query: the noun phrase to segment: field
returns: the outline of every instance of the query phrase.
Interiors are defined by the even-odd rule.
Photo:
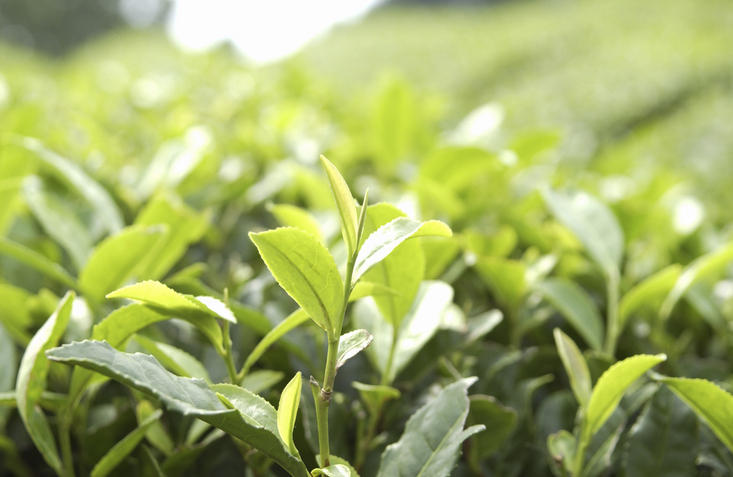
[[[492,7],[387,7],[318,39],[294,57],[265,67],[247,66],[225,47],[205,54],[183,54],[158,31],[118,31],[87,44],[67,57],[52,59],[0,43],[0,476],[144,475],[443,476],[724,476],[733,474],[733,61],[733,6],[727,1],[507,1]]]

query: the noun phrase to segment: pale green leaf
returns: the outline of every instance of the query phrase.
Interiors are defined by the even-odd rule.
[[[661,379],[677,396],[695,411],[699,418],[703,420],[715,434],[729,449],[733,452],[733,396],[712,382],[703,379],[681,378],[670,378],[666,377]]]
[[[63,334],[69,321],[74,296],[73,292],[68,292],[61,300],[54,312],[32,338],[25,351],[20,363],[16,383],[16,396],[18,411],[30,437],[48,464],[60,475],[62,466],[55,440],[48,421],[38,405],[46,385],[46,379],[49,367],[49,362],[44,352],[56,345]]]
[[[160,240],[165,240],[169,232],[166,226],[132,226],[124,229],[119,233],[104,240],[95,248],[85,266],[81,271],[79,278],[79,285],[83,291],[95,300],[101,300],[105,294],[122,286],[125,282],[134,277],[140,279],[148,278],[139,274],[140,266],[145,264],[151,252],[154,252]]]
[[[475,267],[483,281],[488,285],[498,302],[503,306],[511,311],[516,311],[521,304],[527,291],[527,271],[526,267],[521,261],[496,257],[480,257],[476,263]]]
[[[145,437],[148,442],[167,456],[171,455],[175,450],[176,445],[161,421],[155,423],[150,425],[145,433]],[[148,420],[150,416],[160,411],[148,400],[141,400],[136,407],[136,414],[138,425],[140,425]],[[195,421],[205,425],[202,421]]]
[[[133,451],[144,437],[149,427],[156,423],[158,419],[162,416],[162,411],[157,410],[142,422],[138,424],[138,427],[131,432],[113,446],[97,463],[91,471],[91,477],[105,477]]]
[[[250,233],[249,236],[256,246],[263,260],[279,284],[305,311],[315,323],[330,334],[340,329],[343,316],[342,304],[344,292],[342,280],[333,258],[326,248],[311,235],[296,228],[281,228],[259,233]]]
[[[545,190],[543,194],[544,199],[555,218],[573,232],[583,245],[590,255],[608,275],[619,269],[624,249],[624,239],[623,232],[615,216],[607,206],[594,197],[582,191],[574,192],[564,192]]]
[[[364,242],[358,253],[352,278],[352,283],[356,283],[369,269],[384,259],[405,240],[424,236],[435,236],[450,237],[452,233],[450,228],[442,222],[434,220],[421,222],[403,217],[399,217],[383,225],[369,235]]]
[[[353,381],[352,385],[359,393],[362,399],[372,414],[377,413],[382,408],[382,404],[386,401],[400,398],[401,394],[399,390],[390,386],[384,385],[372,385]]]
[[[575,458],[576,442],[575,438],[572,434],[565,430],[561,430],[549,435],[547,439],[547,448],[553,460],[563,467],[567,475],[571,475],[573,462]]]
[[[174,346],[158,341],[153,340],[142,335],[136,335],[134,341],[138,343],[145,351],[153,356],[165,367],[172,372],[180,376],[200,378],[207,382],[211,382],[208,372],[202,363],[192,355]]]
[[[290,382],[286,385],[281,394],[277,411],[277,425],[280,437],[288,447],[292,455],[293,454],[297,456],[298,452],[293,441],[293,432],[297,416],[302,385],[301,373],[299,371]]]
[[[483,426],[474,426],[464,430],[464,425],[469,409],[469,400],[467,396],[467,388],[475,382],[476,378],[468,378],[456,382],[448,386],[410,417],[406,424],[404,432],[398,442],[390,445],[384,451],[377,477],[407,476],[422,477],[444,477],[449,475],[457,459],[462,442],[472,435],[483,430]]]
[[[666,355],[661,354],[657,355],[636,355],[615,363],[603,373],[594,387],[588,404],[583,426],[583,435],[590,437],[599,429],[615,409],[629,386],[647,371],[656,365],[666,360]]]
[[[341,221],[342,233],[350,255],[356,250],[358,219],[355,201],[344,179],[336,167],[327,159],[323,156],[320,157],[322,166],[326,172],[330,183],[334,199],[336,203]]]
[[[287,204],[269,204],[268,210],[277,220],[280,225],[298,228],[313,235],[319,242],[324,243],[323,235],[317,221],[307,210],[299,207]]]
[[[619,317],[619,330],[623,330],[627,322],[631,315],[644,307],[648,307],[659,306],[664,297],[667,295],[677,281],[681,273],[682,267],[678,264],[672,264],[648,277],[636,285],[631,289],[621,298],[618,309]]]
[[[702,280],[718,273],[729,263],[733,260],[733,241],[724,246],[708,254],[699,257],[686,267],[675,283],[674,286],[665,299],[660,310],[660,316],[664,319],[668,318],[676,304],[689,289],[695,284]]]
[[[308,314],[303,309],[299,309],[292,313],[266,334],[249,354],[243,365],[242,371],[245,375],[256,361],[278,340],[283,336],[290,331],[307,322],[309,318]]]
[[[337,356],[336,367],[339,368],[348,360],[367,347],[372,342],[373,336],[366,330],[362,329],[358,329],[342,335],[339,339],[338,353]]]
[[[552,278],[535,284],[535,289],[556,308],[561,312],[568,322],[585,340],[594,350],[601,350],[603,341],[603,321],[594,303],[584,290],[573,282],[562,278]]]
[[[60,265],[54,262],[43,255],[21,244],[15,242],[0,236],[0,254],[6,255],[33,268],[59,283],[65,286],[73,289],[77,288],[76,280]]]
[[[555,328],[553,334],[557,350],[569,379],[572,390],[581,407],[585,407],[590,399],[591,393],[591,377],[585,359],[575,343],[564,333],[560,329]]]
[[[246,375],[242,381],[241,386],[253,393],[259,393],[269,389],[282,380],[284,375],[281,371],[265,370],[258,370]]]
[[[304,477],[309,474],[298,457],[291,454],[278,435],[275,411],[265,400],[240,387],[232,385],[215,385],[216,394],[200,379],[178,377],[167,371],[151,356],[139,353],[131,354],[117,351],[106,343],[97,341],[82,341],[50,350],[46,354],[52,360],[84,367],[103,374],[124,384],[156,397],[170,409],[183,414],[197,417],[258,449],[271,458],[294,476]],[[218,396],[223,396],[227,405],[223,404]]]

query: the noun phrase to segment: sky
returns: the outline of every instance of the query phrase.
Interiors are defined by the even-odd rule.
[[[325,33],[335,25],[357,19],[383,0],[266,0],[262,1],[242,0],[175,0],[167,21],[167,31],[175,42],[185,49],[197,51],[208,49],[228,40],[246,58],[256,63],[266,63],[279,60],[296,52],[311,40]]]

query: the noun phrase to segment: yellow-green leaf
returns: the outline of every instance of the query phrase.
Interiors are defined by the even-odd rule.
[[[340,217],[343,236],[348,248],[350,255],[356,250],[356,239],[358,219],[355,201],[343,177],[335,166],[327,159],[322,155],[320,159],[323,167],[327,174]]]
[[[277,426],[280,436],[287,446],[292,454],[296,455],[298,453],[293,441],[293,433],[299,405],[302,383],[301,373],[299,371],[282,391],[277,412]]]

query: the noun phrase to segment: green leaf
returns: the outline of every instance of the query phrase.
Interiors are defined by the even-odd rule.
[[[372,414],[378,413],[381,408],[383,403],[388,400],[399,399],[401,395],[399,390],[390,386],[384,385],[371,385],[353,381],[352,386],[359,391],[360,396]]]
[[[19,344],[25,347],[30,340],[30,336],[26,330],[32,325],[32,318],[28,304],[34,298],[26,290],[8,284],[0,283],[0,323],[4,326],[7,333]]]
[[[535,284],[535,289],[540,293],[556,308],[563,314],[568,321],[593,349],[601,350],[603,341],[603,321],[594,303],[584,290],[572,281],[560,278],[552,278]]]
[[[24,138],[21,145],[35,153],[40,160],[45,165],[61,180],[76,190],[95,211],[95,215],[99,221],[103,223],[109,233],[115,233],[121,230],[124,225],[122,215],[113,199],[102,186],[88,175],[75,163],[46,148],[41,142],[33,138]]]
[[[197,297],[179,293],[158,281],[148,280],[121,288],[107,294],[105,298],[126,298],[140,301],[161,312],[188,317],[194,319],[201,316],[208,316],[225,320],[235,324],[238,323],[232,312],[224,303],[214,297],[202,296]]]
[[[718,273],[729,263],[733,260],[733,241],[726,245],[708,254],[699,257],[686,267],[675,283],[674,286],[665,299],[660,310],[660,316],[664,319],[668,318],[676,304],[682,297],[693,285],[710,276]]]
[[[347,460],[338,456],[331,454],[329,458],[332,465],[331,467],[335,465],[339,465],[344,466],[348,469],[350,473],[345,475],[349,477],[359,477],[359,474]],[[322,465],[320,454],[317,454],[316,457],[317,464],[320,466]]]
[[[619,330],[622,331],[631,315],[643,307],[647,307],[651,308],[660,304],[665,295],[667,295],[677,281],[681,273],[682,267],[678,264],[672,264],[648,277],[636,285],[623,296],[619,303]]]
[[[199,418],[260,450],[293,475],[305,477],[308,473],[300,459],[290,453],[278,434],[275,410],[263,399],[242,388],[232,385],[216,385],[213,392],[201,379],[178,377],[167,371],[151,356],[138,353],[133,354],[117,351],[105,342],[93,341],[81,341],[50,350],[46,353],[50,360],[81,366],[103,374],[124,384],[156,397],[169,409]],[[227,405],[223,404],[218,396],[222,397]]]
[[[256,361],[278,340],[290,331],[305,323],[310,319],[308,315],[303,309],[299,309],[292,313],[266,334],[249,354],[243,365],[242,371],[245,375]]]
[[[402,217],[398,217],[374,231],[365,240],[358,253],[351,283],[355,283],[370,269],[384,259],[405,240],[424,236],[435,236],[450,237],[452,233],[449,227],[442,222],[434,220],[421,222]]]
[[[587,405],[591,395],[591,377],[585,359],[575,343],[565,334],[560,329],[555,328],[553,332],[554,338],[558,352],[569,379],[572,390],[582,409]]]
[[[171,455],[175,450],[176,445],[163,425],[159,420],[152,424],[148,428],[145,437],[148,442],[167,456]],[[141,400],[136,407],[136,414],[138,425],[141,425],[149,419],[151,415],[161,412],[155,408],[151,402],[146,400]],[[205,425],[202,421],[195,421]]]
[[[35,269],[48,277],[65,286],[73,289],[77,288],[76,280],[60,265],[54,262],[37,252],[25,246],[0,236],[0,254],[6,255]]]
[[[27,347],[21,360],[16,382],[16,396],[18,411],[30,437],[48,464],[58,473],[62,473],[62,465],[50,426],[45,416],[38,405],[45,387],[49,364],[44,352],[56,345],[63,334],[69,321],[74,296],[73,292],[68,292],[60,301],[55,311],[33,337]]]
[[[309,233],[319,240],[322,244],[325,242],[320,228],[317,222],[311,214],[305,209],[295,206],[287,204],[270,204],[267,208],[269,212],[273,215],[281,226],[287,226],[297,228]]]
[[[17,358],[16,353],[16,348],[4,326],[0,323],[0,363],[4,363],[0,368],[0,391],[6,391],[12,389],[15,379]]]
[[[511,311],[516,311],[520,306],[526,294],[527,288],[527,271],[526,267],[522,262],[515,260],[496,257],[481,257],[475,264],[476,269],[483,280],[489,287],[500,304]]]
[[[344,179],[336,167],[327,159],[321,155],[320,158],[321,164],[327,174],[340,217],[343,237],[350,255],[356,250],[358,219],[355,201]]]
[[[67,251],[76,268],[81,270],[93,246],[92,239],[87,231],[88,227],[83,224],[70,206],[66,204],[64,200],[46,191],[40,179],[35,176],[30,176],[23,182],[23,193],[25,201],[45,232]]]
[[[555,218],[573,232],[583,245],[593,259],[609,275],[613,273],[619,269],[624,247],[624,239],[623,232],[615,216],[607,206],[592,196],[584,192],[563,192],[553,191],[548,189],[543,192],[544,199]]]
[[[386,294],[373,295],[375,303],[386,319],[397,328],[412,305],[422,280],[425,268],[425,257],[419,242],[412,240],[407,240],[402,243],[387,257],[372,268],[363,278],[373,283],[381,285],[393,292]],[[372,205],[367,208],[364,235],[369,235],[385,224],[404,215],[400,210],[389,204],[382,203]]]
[[[348,466],[341,464],[335,464],[324,468],[315,469],[310,473],[314,476],[339,477],[350,477],[353,475],[351,471]]]
[[[144,437],[149,427],[156,423],[162,415],[162,411],[157,410],[146,419],[138,425],[139,426],[127,435],[110,449],[97,463],[91,471],[91,477],[104,477],[117,467],[137,446]]]
[[[440,326],[444,314],[452,301],[453,289],[447,283],[436,281],[425,281],[421,285],[413,306],[402,321],[396,334],[396,341],[393,343],[393,326],[382,316],[372,300],[362,300],[355,305],[353,316],[355,326],[365,329],[375,337],[372,345],[367,349],[367,353],[377,369],[386,377],[387,383],[391,383],[398,374],[430,339]]]
[[[269,389],[276,384],[281,381],[284,376],[283,372],[270,370],[257,370],[245,376],[241,383],[241,386],[253,393],[258,393]]]
[[[668,390],[662,387],[655,394],[643,411],[630,431],[623,459],[623,474],[628,477],[644,477],[649,476],[682,477],[695,475],[695,463],[698,451],[696,443],[698,434],[697,424],[694,414]]]
[[[96,301],[101,301],[105,294],[120,287],[128,280],[133,277],[143,279],[148,278],[139,274],[140,266],[145,264],[151,251],[155,252],[158,242],[165,239],[168,233],[167,226],[132,226],[124,229],[119,233],[104,240],[95,248],[85,266],[81,271],[79,278],[79,285],[83,291]]]
[[[336,367],[339,368],[348,360],[367,347],[372,342],[373,336],[366,330],[362,329],[358,329],[342,335],[339,339],[338,353],[337,356]]]
[[[409,476],[442,477],[449,475],[456,461],[462,442],[472,435],[483,430],[483,426],[474,426],[467,429],[463,429],[469,409],[469,400],[467,396],[467,388],[475,382],[476,378],[468,378],[456,382],[446,387],[434,398],[412,415],[406,424],[404,432],[398,442],[390,445],[384,451],[377,477]]]
[[[281,438],[289,448],[291,454],[297,455],[298,452],[293,441],[293,433],[299,405],[302,385],[301,373],[299,371],[282,391],[277,411],[277,427]]]
[[[469,396],[470,403],[469,412],[466,422],[466,426],[483,425],[487,430],[472,437],[472,448],[475,448],[475,458],[482,460],[499,450],[515,429],[517,422],[517,412],[511,408],[503,405],[492,396],[482,395]]]
[[[594,387],[588,404],[583,426],[583,435],[589,437],[599,429],[615,409],[629,386],[647,371],[656,365],[666,360],[666,356],[662,354],[656,355],[636,355],[615,363],[602,374]]]
[[[136,335],[135,340],[144,350],[156,358],[165,367],[172,372],[180,376],[187,377],[194,377],[202,379],[207,382],[211,382],[208,372],[202,363],[193,356],[186,352],[176,347],[162,342],[156,341],[141,335]]]
[[[208,217],[204,214],[200,214],[184,204],[181,200],[173,196],[165,195],[157,195],[145,206],[135,219],[135,225],[142,226],[151,226],[161,224],[167,226],[169,233],[158,242],[155,249],[148,256],[147,263],[140,266],[138,272],[143,278],[158,279],[165,275],[181,258],[185,253],[189,245],[199,240],[208,228]]]
[[[249,234],[265,263],[279,284],[305,311],[315,323],[330,334],[341,328],[343,291],[343,283],[333,258],[325,247],[310,234],[294,228],[281,228],[264,232]]]
[[[729,449],[733,452],[733,396],[712,382],[702,379],[680,378],[665,378],[660,379],[705,422],[715,434]]]
[[[572,464],[575,457],[576,441],[574,436],[566,430],[561,430],[552,434],[547,437],[547,448],[555,464],[564,467],[564,474],[570,475],[572,471]]]

